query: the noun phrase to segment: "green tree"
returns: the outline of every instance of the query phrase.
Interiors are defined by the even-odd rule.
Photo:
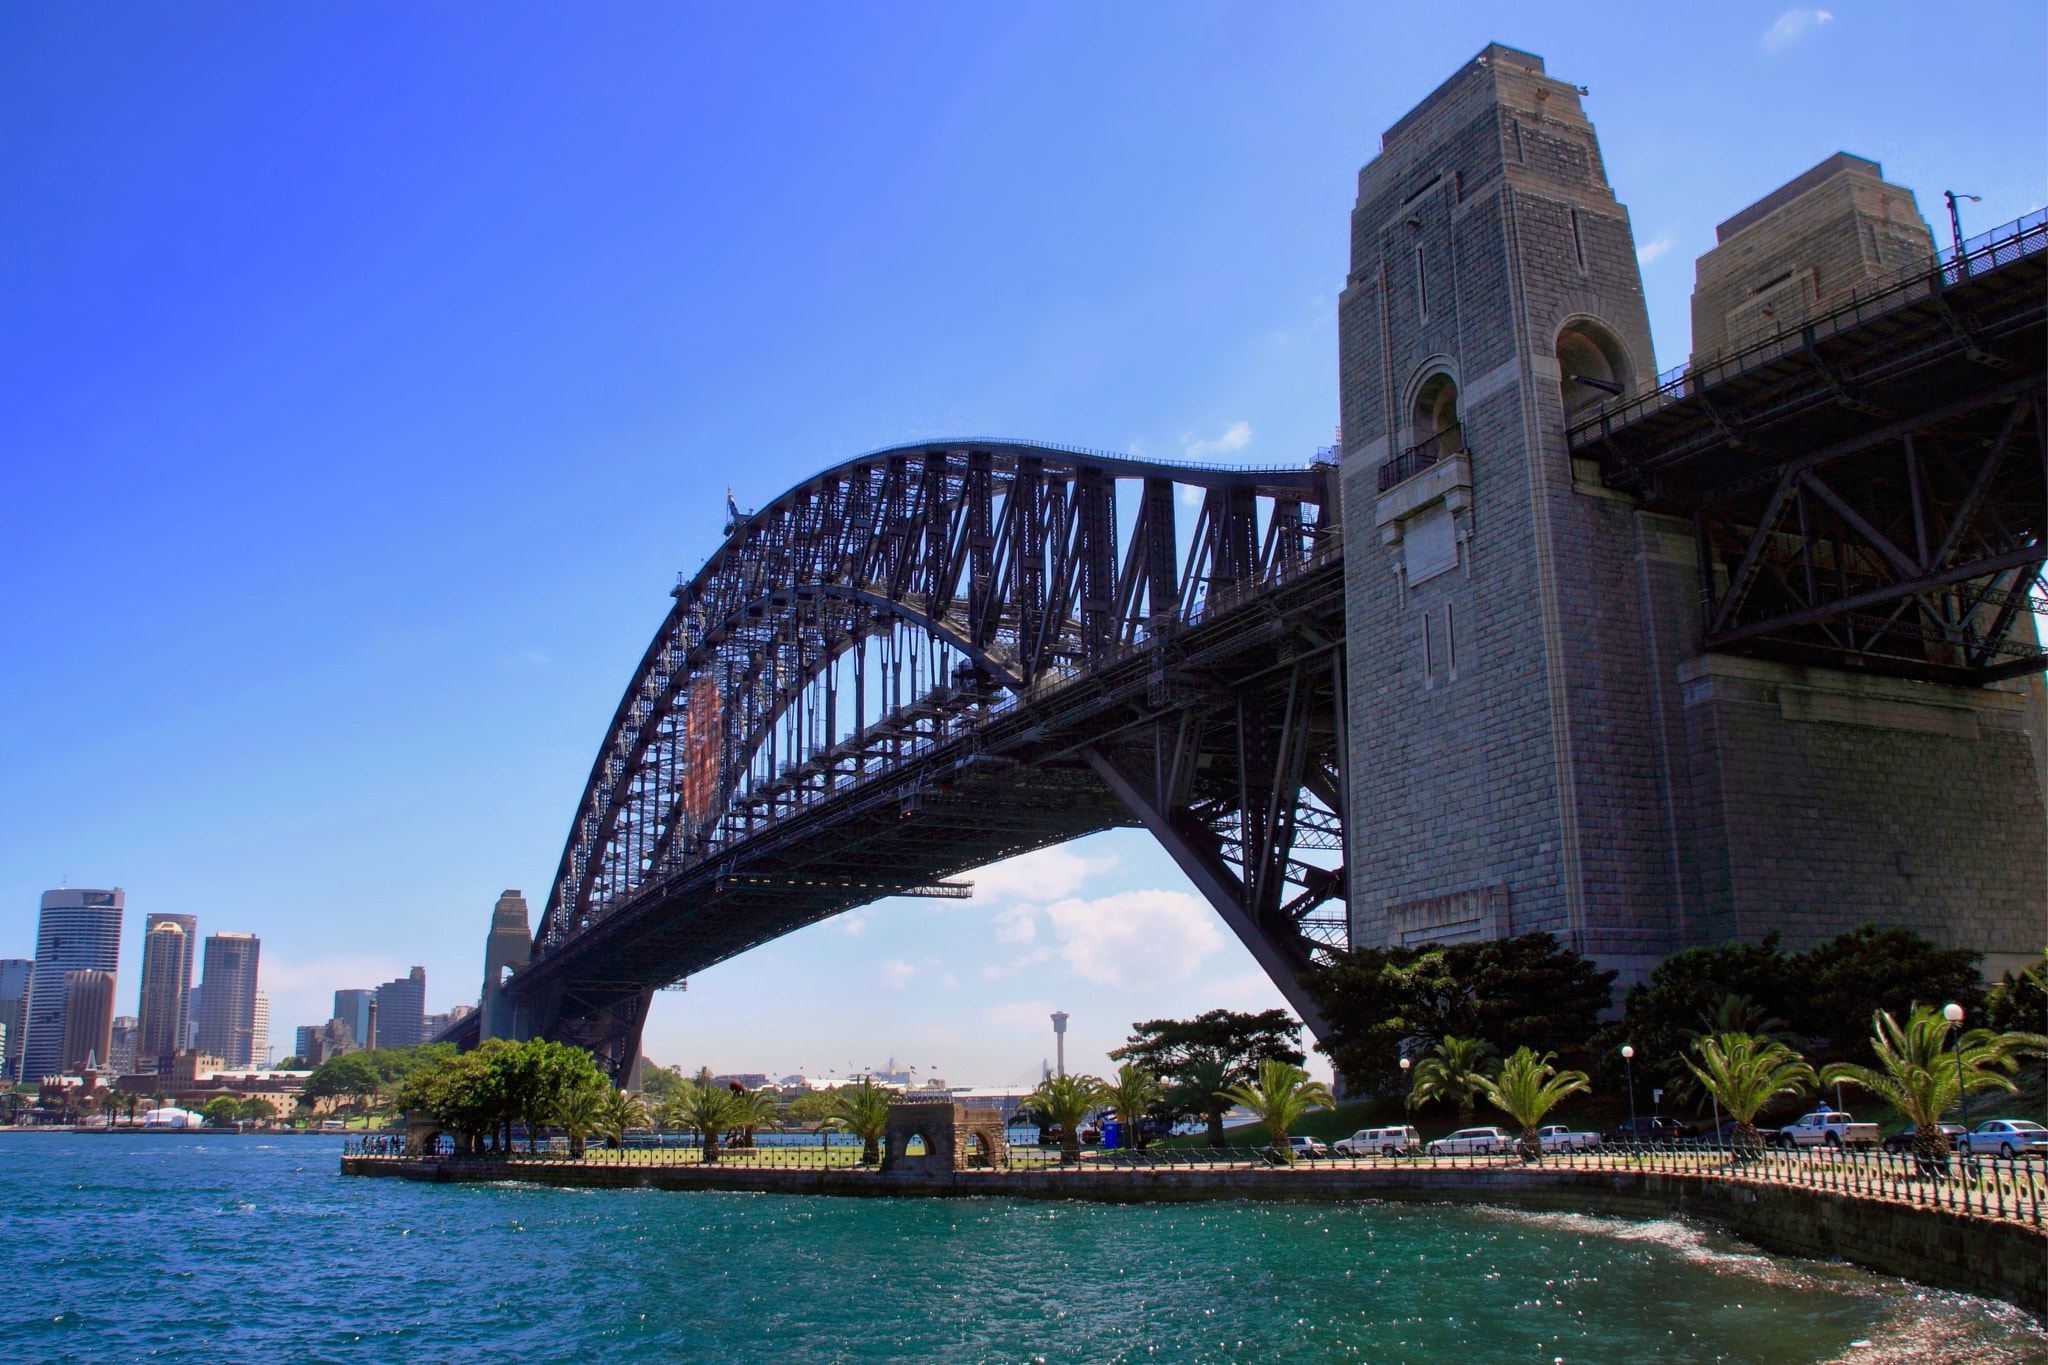
[[[567,1137],[571,1160],[581,1160],[585,1153],[588,1134],[599,1129],[604,1119],[612,1089],[600,1079],[565,1090],[556,1099],[552,1115],[553,1122],[562,1128]]]
[[[2044,951],[2041,959],[2015,972],[2009,970],[1988,993],[1985,1002],[1985,1022],[1993,1032],[2048,1033],[2048,965],[2048,949]]]
[[[1300,1024],[1281,1008],[1254,1013],[1215,1009],[1188,1020],[1157,1019],[1135,1024],[1125,1044],[1109,1054],[1112,1060],[1134,1064],[1166,1083],[1165,1108],[1168,1118],[1199,1117],[1208,1122],[1211,1146],[1224,1146],[1223,1115],[1229,1107],[1217,1098],[1226,1086],[1255,1078],[1259,1064],[1269,1058],[1298,1065],[1305,1059],[1299,1043]]]
[[[1091,1075],[1072,1074],[1047,1077],[1024,1099],[1023,1104],[1041,1115],[1050,1126],[1061,1131],[1062,1164],[1072,1164],[1078,1161],[1080,1144],[1079,1129],[1094,1111],[1111,1102],[1112,1091],[1101,1079]]]
[[[201,1111],[204,1122],[211,1126],[224,1127],[234,1124],[239,1116],[239,1106],[237,1101],[230,1096],[220,1095],[209,1100],[204,1106]]]
[[[705,1079],[685,1081],[665,1103],[666,1117],[677,1127],[695,1132],[700,1136],[704,1163],[717,1163],[720,1136],[733,1126],[737,1098],[727,1086]]]
[[[1405,1105],[1411,1110],[1429,1102],[1447,1101],[1456,1105],[1461,1126],[1469,1123],[1477,1095],[1485,1090],[1487,1065],[1492,1053],[1491,1045],[1481,1040],[1446,1036],[1414,1066],[1412,1083]]]
[[[238,1105],[237,1118],[255,1122],[267,1122],[277,1117],[277,1110],[271,1102],[260,1097],[253,1097]]]
[[[863,1076],[857,1083],[837,1087],[828,1092],[831,1105],[825,1122],[836,1130],[851,1133],[863,1141],[862,1163],[872,1165],[879,1160],[878,1144],[886,1129],[890,1092],[875,1085],[870,1077]]]
[[[360,1108],[364,1106],[383,1089],[384,1079],[369,1053],[355,1052],[331,1058],[325,1061],[310,1074],[301,1090],[308,1101],[328,1098],[353,1100]]]
[[[1938,947],[1911,930],[1866,924],[1827,940],[1795,958],[1795,995],[1779,1005],[1799,1033],[1828,1038],[1833,1054],[1857,1061],[1871,1058],[1873,1015],[1880,1011],[1906,1019],[1916,1005],[1938,1007],[1952,1000],[1962,1004],[1977,1018],[1985,996],[1978,967],[1982,954]]]
[[[1574,1070],[1558,1071],[1555,1065],[1556,1053],[1539,1054],[1523,1045],[1507,1058],[1496,1077],[1481,1080],[1489,1102],[1515,1120],[1520,1132],[1519,1152],[1525,1162],[1540,1162],[1542,1152],[1537,1130],[1546,1115],[1558,1103],[1571,1094],[1591,1091],[1590,1080],[1584,1072]]]
[[[828,1091],[806,1091],[788,1102],[784,1110],[785,1116],[789,1121],[801,1124],[821,1123],[831,1114],[833,1102]]]
[[[734,1089],[734,1114],[731,1127],[735,1135],[734,1146],[752,1149],[754,1145],[754,1137],[757,1130],[772,1126],[781,1115],[780,1096],[773,1088],[764,1086],[758,1090],[750,1091],[740,1088]]]
[[[678,1090],[685,1080],[674,1067],[660,1067],[643,1058],[642,1065],[642,1094],[657,1108],[660,1103]]]
[[[628,1091],[608,1089],[606,1102],[596,1130],[605,1137],[608,1146],[623,1148],[625,1134],[629,1129],[646,1126],[650,1119],[649,1109],[643,1097]]]
[[[498,1060],[517,1045],[506,1039],[490,1039],[474,1051],[452,1056],[411,1072],[399,1086],[397,1103],[403,1111],[423,1113],[455,1136],[459,1150],[469,1154],[478,1151],[486,1134],[496,1132],[513,1118]]]
[[[1698,1038],[1696,1049],[1703,1065],[1683,1060],[1690,1073],[1736,1122],[1733,1144],[1738,1153],[1754,1152],[1762,1143],[1754,1122],[1756,1113],[1777,1098],[1801,1095],[1818,1084],[1816,1073],[1798,1052],[1773,1038],[1739,1032]]]
[[[304,1058],[295,1055],[289,1057],[278,1063],[274,1069],[280,1071],[310,1070]]]
[[[111,1086],[100,1095],[96,1106],[99,1113],[105,1117],[108,1130],[113,1130],[116,1126],[118,1118],[128,1098],[125,1092],[114,1086]]]
[[[1915,1157],[1924,1165],[1947,1156],[1949,1140],[1939,1126],[1941,1116],[1965,1094],[1989,1089],[2016,1090],[2008,1075],[2018,1065],[2011,1054],[2022,1037],[1976,1029],[1963,1033],[1954,1048],[1949,1047],[1953,1027],[1936,1007],[1916,1006],[1903,1027],[1885,1010],[1872,1015],[1872,1048],[1879,1062],[1877,1069],[1849,1062],[1827,1066],[1820,1074],[1821,1084],[1848,1083],[1867,1091],[1905,1115],[1915,1126]]]
[[[1274,1155],[1281,1161],[1292,1162],[1293,1154],[1287,1140],[1290,1128],[1311,1110],[1335,1108],[1335,1102],[1329,1090],[1322,1083],[1310,1080],[1307,1072],[1300,1067],[1269,1059],[1261,1064],[1257,1082],[1240,1082],[1224,1091],[1226,1099],[1249,1110],[1266,1129]]]
[[[1398,1080],[1397,1061],[1407,1040],[1419,1038],[1434,1042],[1450,1036],[1484,1038],[1502,1048],[1553,1045],[1576,1051],[1590,1046],[1598,1030],[1598,1017],[1611,1003],[1614,971],[1602,971],[1589,959],[1560,945],[1551,934],[1538,933],[1487,942],[1420,947],[1364,948],[1334,953],[1330,962],[1303,974],[1301,981],[1323,1010],[1330,1027],[1317,1045],[1354,1087],[1383,1093]]]
[[[1119,1068],[1115,1082],[1109,1084],[1109,1102],[1117,1114],[1120,1122],[1120,1141],[1138,1151],[1145,1147],[1143,1127],[1144,1117],[1158,1106],[1165,1095],[1165,1091],[1156,1078],[1141,1067],[1127,1063]]]
[[[508,1110],[526,1124],[530,1151],[537,1149],[538,1131],[552,1120],[564,1097],[573,1090],[595,1084],[607,1084],[586,1052],[573,1046],[540,1039],[528,1039],[511,1047],[494,1057],[493,1066],[499,1073]]]

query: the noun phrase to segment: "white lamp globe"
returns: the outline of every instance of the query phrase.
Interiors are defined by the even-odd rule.
[[[1944,1006],[1942,1013],[1944,1018],[1952,1025],[1958,1025],[1963,1021],[1965,1013],[1963,1007],[1956,1003],[1950,1002]]]

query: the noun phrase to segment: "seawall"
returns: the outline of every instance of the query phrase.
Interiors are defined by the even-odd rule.
[[[1773,1253],[1820,1259],[1839,1258],[1879,1274],[2012,1303],[2039,1318],[2048,1317],[2048,1233],[2011,1220],[1785,1185],[1768,1185],[1710,1175],[1636,1171],[1513,1167],[1438,1169],[1417,1168],[976,1171],[884,1175],[860,1169],[764,1169],[687,1165],[619,1165],[350,1156],[342,1158],[343,1173],[438,1182],[521,1182],[577,1187],[723,1191],[870,1197],[993,1197],[1148,1202],[1230,1199],[1335,1201],[1363,1199],[1497,1204],[1535,1211],[1595,1214],[1647,1220],[1679,1215],[1706,1221]]]

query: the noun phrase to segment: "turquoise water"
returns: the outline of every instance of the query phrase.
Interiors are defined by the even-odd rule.
[[[2048,1340],[2014,1310],[1883,1281],[1846,1267],[1772,1260],[1682,1225],[1418,1206],[1225,1204],[1121,1206],[991,1200],[872,1200],[429,1185],[338,1176],[339,1138],[0,1134],[1,1361],[556,1361],[1323,1362],[1727,1362],[2048,1361]]]

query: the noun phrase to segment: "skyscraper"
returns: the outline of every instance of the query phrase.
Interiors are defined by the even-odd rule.
[[[137,1016],[114,1016],[111,1029],[108,1057],[104,1059],[104,1067],[117,1075],[135,1074],[140,1031]]]
[[[247,1068],[252,1061],[260,941],[253,935],[242,933],[219,933],[205,938],[198,1040],[198,1051],[219,1058],[227,1068]]]
[[[349,988],[335,991],[332,1018],[341,1020],[347,1027],[351,1041],[358,1047],[365,1045],[368,1031],[370,1003],[375,994],[374,990]]]
[[[143,950],[138,1011],[141,1032],[138,1048],[138,1065],[151,1070],[166,1070],[173,1055],[186,1045],[186,1022],[189,997],[189,972],[192,953],[191,936],[196,929],[180,921],[195,921],[189,916],[152,915]]]
[[[194,959],[198,949],[197,917],[192,915],[151,912],[145,918],[145,951],[142,988],[147,993],[151,988],[148,954],[149,934],[162,924],[175,924],[182,932],[182,959],[176,972],[176,1019],[166,1036],[172,1041],[161,1050],[166,1057],[191,1044],[196,1005],[192,997]],[[167,981],[172,974],[167,969],[163,975]],[[147,1018],[146,1011],[138,1010],[141,1017]]]
[[[252,1067],[267,1068],[271,1062],[269,1021],[270,1009],[268,995],[259,988],[255,991],[252,1015],[252,1041],[250,1063]]]
[[[25,1029],[27,1000],[34,964],[32,959],[0,959],[0,1027],[5,1029],[4,1048],[0,1048],[0,1078],[10,1081],[19,1080],[18,1068]]]
[[[377,1045],[382,1048],[413,1046],[421,1042],[425,1011],[425,972],[423,966],[413,966],[407,976],[384,984],[375,993],[378,1010]]]
[[[66,1038],[65,1013],[65,973],[72,971],[97,971],[112,974],[117,967],[125,895],[122,889],[66,889],[43,892],[35,961],[31,979],[21,1066],[22,1078],[32,1080],[58,1072],[63,1062]]]
[[[75,1074],[87,1069],[105,1069],[110,1059],[115,977],[112,971],[75,970],[64,973],[63,1034],[61,1054],[62,1071]]]

